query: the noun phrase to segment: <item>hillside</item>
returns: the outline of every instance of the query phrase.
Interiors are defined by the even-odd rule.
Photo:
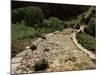
[[[85,12],[81,11],[83,13],[79,14],[79,13],[73,17],[70,15],[71,18],[69,18],[65,20],[61,20],[61,18],[52,16],[49,15],[49,18],[45,18],[46,16],[44,10],[43,11],[40,7],[39,8],[40,4],[35,4],[38,6],[30,6],[19,8],[12,10],[12,42],[11,69],[11,74],[28,74],[32,73],[49,72],[71,71],[82,70],[95,69],[96,67],[96,53],[95,55],[96,49],[96,30],[95,17],[96,19],[95,11],[95,7],[93,6],[87,7]],[[73,6],[68,5],[68,8],[72,7],[71,8],[70,10],[73,11]],[[59,16],[63,17],[62,14]],[[69,13],[65,13],[68,15],[69,15]],[[52,14],[50,11],[48,12]],[[78,7],[79,9],[79,6],[75,6]],[[82,10],[84,9],[82,8],[81,8]]]

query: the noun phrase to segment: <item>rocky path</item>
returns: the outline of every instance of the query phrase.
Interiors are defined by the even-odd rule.
[[[90,50],[86,49],[85,48],[80,45],[82,44],[79,44],[76,38],[76,34],[81,31],[84,33],[84,28],[88,26],[86,25],[81,25],[79,30],[77,30],[77,31],[72,33],[72,37],[73,41],[76,45],[76,46],[86,53],[87,54],[88,54],[91,59],[96,60],[96,55],[92,52]]]
[[[71,37],[72,37],[73,29],[67,28],[69,29],[65,29],[61,31],[62,32],[57,31],[53,33],[50,33],[45,36],[47,38],[45,39],[39,38],[35,41],[32,43],[35,44],[37,47],[38,48],[33,51],[29,49],[28,48],[17,55],[13,58],[11,62],[11,66],[12,74],[27,73],[34,73],[35,71],[33,67],[31,66],[34,66],[35,62],[43,58],[44,58],[48,61],[49,67],[44,71],[47,72],[64,71],[74,70],[89,69],[94,69],[96,65],[95,64],[88,55],[89,54],[87,54],[83,51],[78,48],[72,40]]]

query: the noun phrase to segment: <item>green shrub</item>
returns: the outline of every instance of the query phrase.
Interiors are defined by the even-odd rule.
[[[11,12],[12,14],[12,18],[11,16],[12,23],[20,22],[19,13],[16,9]]]
[[[34,6],[27,6],[29,7],[20,8],[12,10],[12,23],[21,22],[23,19],[25,21],[26,25],[33,26],[35,25],[33,24],[37,24],[41,27],[42,26],[42,22],[44,15],[42,11],[43,10],[38,7]]]
[[[33,33],[34,31],[35,33],[34,28],[26,26],[27,25],[21,24],[12,24],[12,39],[22,39],[29,38],[33,36],[34,36]]]
[[[22,19],[23,21],[25,17],[25,12],[26,12],[25,8],[18,8],[17,10],[19,13],[18,17],[19,17],[21,23]]]
[[[31,6],[33,7],[25,7],[25,11],[26,9],[25,14],[25,19],[26,25],[33,26],[35,25],[33,24],[38,24],[39,27],[43,26],[42,25],[42,23],[44,15],[42,11],[39,7],[35,7]]]
[[[38,28],[34,30],[36,31],[34,33],[35,37],[41,37],[42,33],[39,31],[42,29]]]
[[[39,71],[44,70],[47,68],[48,68],[48,61],[45,59],[43,58],[41,59],[35,63],[34,67],[35,71]]]
[[[65,28],[64,27],[64,26],[63,22],[59,19],[55,17],[51,17],[47,20],[50,21],[48,23],[48,27],[50,27],[52,29],[57,30]]]
[[[61,20],[55,17],[51,17],[48,19],[50,24],[52,25],[53,24],[57,24],[61,22]]]
[[[72,27],[76,24],[72,21],[64,21],[64,28],[74,28]]]
[[[80,44],[87,49],[88,49],[95,52],[96,48],[95,50],[96,46],[95,48],[96,44],[96,39],[93,37],[85,33],[78,33],[76,36],[77,39]]]
[[[13,10],[12,11],[12,23],[14,23],[19,22],[19,23],[23,20],[25,19],[25,12],[26,12],[25,8],[18,8]]]
[[[88,29],[89,34],[95,36],[96,30],[96,23],[95,18],[91,18],[88,24],[87,31]]]
[[[43,19],[43,26],[47,28],[48,28],[49,21],[47,19]]]

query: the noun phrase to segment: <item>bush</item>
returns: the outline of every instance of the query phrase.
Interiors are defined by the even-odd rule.
[[[25,21],[26,25],[33,26],[35,25],[33,24],[37,24],[41,26],[40,27],[42,26],[42,22],[44,15],[42,11],[39,7],[33,6],[27,6],[29,7],[20,8],[12,10],[12,23],[21,22],[23,19]]]
[[[80,44],[87,49],[88,49],[95,52],[96,48],[95,50],[96,46],[95,48],[96,44],[96,39],[93,37],[85,33],[78,33],[76,36],[77,39]]]
[[[16,9],[12,11],[12,15],[11,20],[12,18],[12,23],[20,22],[20,19],[18,15],[19,15],[19,13]]]
[[[34,28],[34,24],[38,24],[40,28],[42,25],[42,23],[44,15],[42,11],[39,7],[35,7],[31,6],[33,7],[26,7],[25,10],[26,10],[25,13],[25,19],[26,25],[33,26]]]
[[[43,19],[43,26],[47,28],[48,28],[49,21],[47,19]]]
[[[90,33],[91,34],[95,35],[96,23],[95,25],[96,22],[94,18],[92,18],[89,23],[88,26],[87,30],[88,29]]]
[[[96,30],[96,26],[95,22],[96,24],[95,18],[91,18],[88,24],[87,31],[88,29],[89,34],[95,36]]]
[[[21,24],[12,24],[12,39],[21,39],[30,38],[30,37],[35,35],[33,35],[34,29],[34,28],[26,26],[27,25]]]
[[[47,68],[48,68],[48,61],[45,59],[43,58],[41,59],[35,63],[34,67],[35,71],[39,71],[44,70]]]
[[[73,28],[73,27],[76,23],[72,21],[64,21],[64,28]]]
[[[49,28],[56,30],[65,28],[64,27],[64,26],[63,22],[59,19],[55,17],[51,17],[47,20],[50,21],[48,23],[48,27],[51,27]]]
[[[24,21],[25,16],[25,12],[26,12],[25,8],[19,8],[12,10],[12,23],[16,23],[19,22],[20,23],[23,19]]]

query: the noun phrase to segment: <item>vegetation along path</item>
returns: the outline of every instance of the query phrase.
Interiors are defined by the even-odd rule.
[[[92,60],[90,56],[86,53],[78,48],[73,41],[71,37],[72,37],[72,34],[74,30],[70,28],[68,28],[61,31],[57,31],[52,33],[50,33],[45,36],[41,38],[39,38],[31,44],[34,45],[34,49],[30,49],[30,47],[28,48],[27,46],[26,50],[25,50],[18,54],[13,58],[12,59],[11,63],[12,63],[11,67],[12,71],[12,74],[27,73],[32,73],[36,72],[35,68],[34,67],[36,64],[36,62],[42,59],[44,59],[49,62],[46,63],[48,63],[48,67],[44,70],[40,70],[37,72],[44,72],[42,71],[48,72],[63,71],[78,70],[82,69],[80,70],[89,69],[94,69],[96,65],[95,64]]]
[[[74,32],[73,31],[72,37],[73,41],[76,45],[76,46],[89,55],[91,59],[95,60],[96,59],[96,55],[92,52],[90,50],[86,49],[79,44],[76,38],[76,34],[80,32],[81,30],[84,34],[84,27],[85,29],[86,25],[81,25],[79,30],[78,30]]]

